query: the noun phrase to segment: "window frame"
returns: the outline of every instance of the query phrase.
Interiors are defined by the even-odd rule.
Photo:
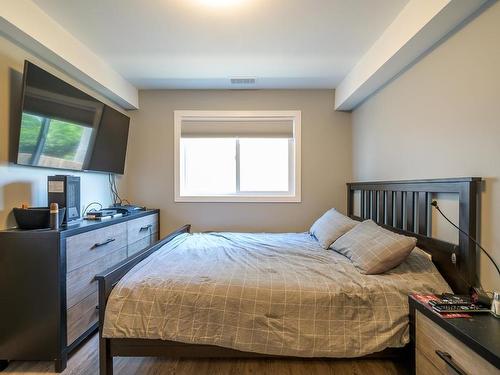
[[[293,202],[297,203],[301,202],[301,111],[296,110],[292,111],[258,111],[254,110],[250,111],[211,111],[189,110],[176,110],[174,113],[174,202],[269,202]],[[285,194],[281,193],[275,194],[269,194],[269,192],[250,192],[247,194],[203,195],[198,195],[186,196],[180,195],[180,165],[181,161],[180,150],[181,129],[182,123],[185,118],[204,120],[214,120],[218,118],[223,119],[225,118],[251,120],[258,121],[259,119],[267,121],[272,120],[280,121],[287,120],[292,121],[294,142],[290,142],[290,151],[292,151],[292,166],[289,167],[289,172],[293,171],[293,176],[289,173],[290,186],[294,188]],[[237,172],[239,168],[239,164],[237,161]],[[237,185],[239,185],[239,180],[237,175]]]

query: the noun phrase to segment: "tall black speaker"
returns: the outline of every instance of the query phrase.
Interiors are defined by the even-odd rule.
[[[48,176],[48,206],[51,203],[58,203],[59,207],[66,207],[66,212],[63,223],[67,223],[80,218],[80,177],[68,175],[57,175],[53,176]]]

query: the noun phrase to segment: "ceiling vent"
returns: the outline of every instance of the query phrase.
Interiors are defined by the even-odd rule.
[[[256,80],[255,78],[231,78],[230,80],[231,84],[236,85],[251,85],[255,84]]]

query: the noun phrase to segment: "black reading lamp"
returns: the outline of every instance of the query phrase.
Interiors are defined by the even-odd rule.
[[[431,206],[435,208],[447,221],[461,233],[465,235],[479,248],[483,251],[491,262],[495,267],[500,276],[500,271],[499,267],[494,260],[487,250],[482,247],[475,239],[450,220],[441,210],[436,200],[431,201]],[[484,303],[487,299],[490,304],[491,300],[488,296],[482,289],[481,287],[472,287],[471,290],[472,294],[476,294],[477,301]],[[495,300],[499,293],[494,293],[493,305],[495,304]],[[492,310],[495,312],[494,306],[492,306]]]

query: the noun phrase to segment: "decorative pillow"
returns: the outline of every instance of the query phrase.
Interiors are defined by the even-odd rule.
[[[371,220],[368,220],[361,223],[334,242],[331,248],[349,258],[362,274],[378,274],[383,273],[397,266],[402,263],[416,246],[416,238],[406,236],[395,233],[381,227]]]
[[[315,222],[310,229],[310,234],[314,235],[324,249],[328,249],[334,241],[357,225],[358,222],[347,217],[338,212],[335,208],[329,210],[318,219]]]

